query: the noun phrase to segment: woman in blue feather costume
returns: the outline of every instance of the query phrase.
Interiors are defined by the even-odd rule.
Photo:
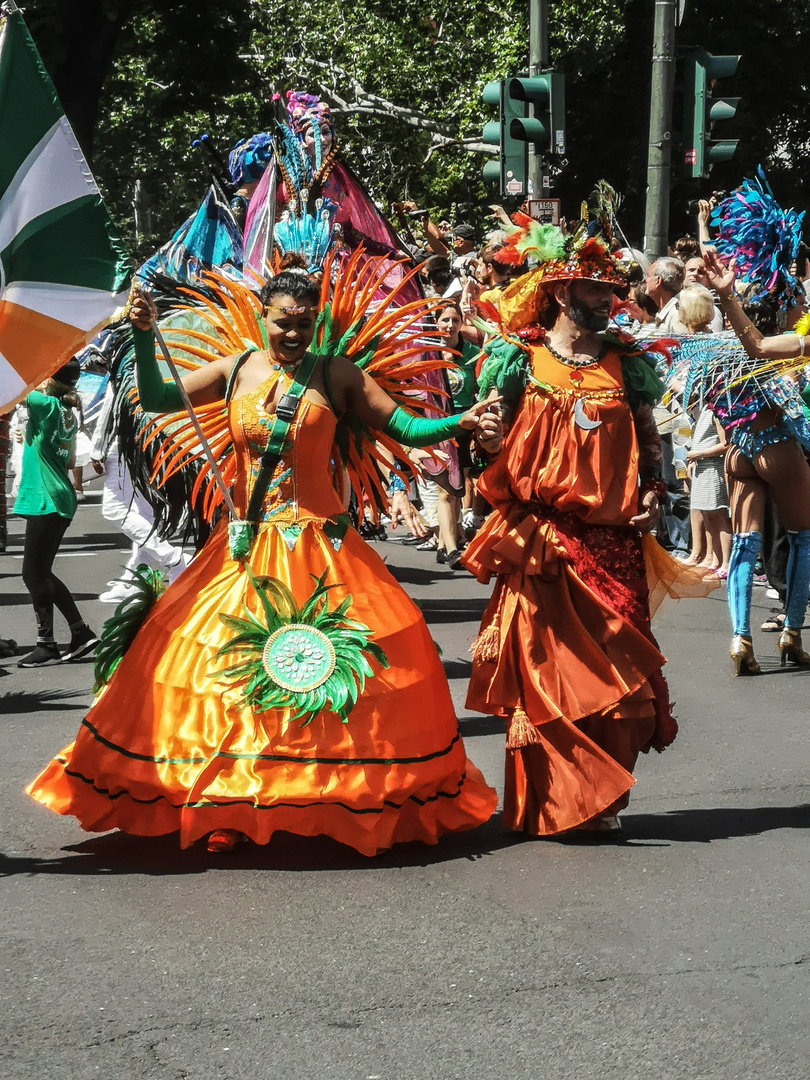
[[[760,668],[754,657],[750,627],[750,613],[754,568],[761,544],[767,493],[770,489],[790,540],[785,625],[778,642],[781,664],[810,665],[810,656],[802,647],[801,633],[810,587],[810,467],[803,451],[810,450],[810,429],[804,419],[797,380],[805,363],[806,335],[810,329],[810,315],[804,316],[791,332],[765,337],[748,317],[734,289],[737,276],[752,284],[753,299],[771,295],[785,308],[793,298],[796,283],[789,270],[800,238],[801,215],[779,209],[761,173],[756,181],[747,181],[714,215],[721,228],[718,245],[703,252],[708,277],[749,360],[714,364],[711,406],[729,432],[732,445],[726,462],[734,534],[728,581],[728,595],[734,635],[731,648],[736,674],[759,674]],[[706,387],[706,370],[701,376]]]

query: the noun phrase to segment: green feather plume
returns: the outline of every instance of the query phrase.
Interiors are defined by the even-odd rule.
[[[167,587],[163,573],[143,563],[129,572],[130,580],[126,583],[134,586],[135,592],[126,598],[117,606],[113,615],[104,623],[95,654],[93,693],[96,693],[109,682],[154,604]]]
[[[527,229],[525,237],[516,244],[517,250],[525,256],[534,256],[539,263],[555,260],[561,260],[566,258],[566,236],[562,232],[559,227],[548,223],[542,224],[533,222]]]

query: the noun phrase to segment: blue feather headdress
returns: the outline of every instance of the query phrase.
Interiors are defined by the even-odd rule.
[[[784,211],[778,204],[760,166],[755,179],[743,181],[742,185],[714,209],[710,223],[719,230],[715,243],[721,258],[735,260],[739,280],[754,285],[751,300],[761,301],[770,294],[784,309],[798,283],[790,268],[797,255],[804,212]]]

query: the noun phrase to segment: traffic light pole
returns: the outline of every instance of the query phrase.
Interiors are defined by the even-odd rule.
[[[648,165],[648,182],[645,227],[645,253],[652,258],[667,254],[668,242],[672,144],[671,128],[674,92],[675,68],[675,35],[678,0],[655,0],[655,16]]]
[[[530,8],[530,46],[529,69],[530,77],[539,76],[543,70],[549,66],[549,54],[547,20],[547,0],[529,0]],[[543,186],[543,160],[542,153],[537,151],[533,143],[529,145],[529,194],[535,198],[548,198],[549,190]]]

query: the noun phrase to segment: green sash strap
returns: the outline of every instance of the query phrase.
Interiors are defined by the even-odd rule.
[[[317,364],[318,357],[310,353],[306,353],[289,390],[278,402],[266,445],[261,457],[261,463],[250,498],[246,514],[246,520],[230,521],[228,527],[228,538],[230,554],[234,560],[243,561],[249,557],[264,499],[285,447],[290,427],[295,417],[298,407]]]
[[[252,523],[257,521],[261,513],[265,496],[285,447],[290,428],[295,418],[300,401],[304,394],[320,357],[307,352],[296,373],[295,378],[290,388],[277,404],[264,451],[261,456],[261,465],[250,498],[246,515],[247,521]]]

